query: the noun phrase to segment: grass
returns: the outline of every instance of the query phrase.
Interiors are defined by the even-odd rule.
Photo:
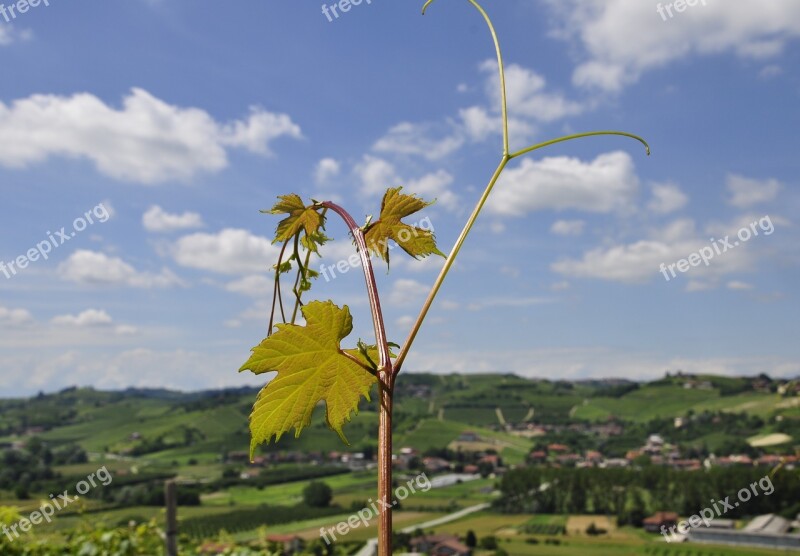
[[[307,540],[320,538],[320,527],[330,528],[334,527],[339,523],[348,519],[353,514],[347,513],[342,515],[288,525],[282,525],[267,529],[268,534],[283,534],[287,533],[296,534]],[[394,513],[393,520],[396,527],[400,529],[419,523],[423,523],[441,517],[446,514],[431,512],[409,512],[399,511]],[[368,527],[360,526],[351,530],[343,540],[350,541],[364,541],[377,537],[377,520],[373,519]]]
[[[684,415],[689,409],[719,398],[719,392],[712,390],[686,389],[679,386],[667,385],[646,386],[619,398],[598,397],[589,399],[587,404],[582,403],[576,407],[573,416],[577,419],[592,419],[605,418],[611,415],[638,422],[645,422],[657,417],[666,418]]]
[[[307,481],[295,482],[269,486],[262,489],[241,486],[233,487],[225,491],[202,496],[203,503],[210,506],[251,505],[267,504],[272,505],[293,505],[301,502],[303,489],[308,485]],[[349,508],[350,502],[355,499],[364,500],[374,495],[377,482],[377,475],[373,472],[367,473],[353,473],[326,477],[320,480],[328,485],[334,490],[335,498],[333,502]]]

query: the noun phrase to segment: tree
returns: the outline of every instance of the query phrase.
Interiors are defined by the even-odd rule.
[[[333,492],[330,486],[324,482],[312,481],[303,491],[303,498],[306,505],[315,508],[324,508],[329,507],[333,496]]]
[[[494,467],[491,463],[487,462],[482,462],[478,464],[479,472],[482,478],[486,478],[494,472]]]
[[[18,500],[26,500],[30,497],[28,488],[24,484],[19,484],[15,489],[15,495]]]
[[[465,542],[466,546],[473,548],[477,547],[477,538],[474,532],[475,531],[469,530],[466,535]]]

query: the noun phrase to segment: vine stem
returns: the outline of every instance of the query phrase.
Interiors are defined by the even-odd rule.
[[[605,131],[598,131],[586,132],[564,136],[537,144],[513,153],[508,158],[513,159],[519,157],[539,149],[559,143],[587,137],[610,135],[622,136],[634,139],[640,142],[645,146],[647,155],[651,155],[651,150],[649,145],[642,137],[628,132],[603,130]]]
[[[436,280],[395,362],[393,372],[395,376],[399,373],[414,341],[440,289],[465,241],[496,184],[509,161],[550,145],[579,138],[603,135],[620,135],[635,139],[643,143],[649,156],[650,148],[646,141],[639,136],[624,132],[614,131],[596,131],[570,135],[536,144],[510,154],[509,143],[507,93],[503,55],[495,28],[488,14],[476,0],[466,0],[478,10],[488,26],[493,40],[497,58],[499,72],[501,95],[501,111],[503,142],[503,154],[498,166],[456,242]],[[423,15],[435,0],[426,0],[422,10]]]
[[[648,143],[641,137],[630,133],[617,131],[592,131],[562,137],[537,144],[511,154],[504,154],[499,164],[456,242],[436,280],[411,330],[407,339],[394,363],[394,372],[395,376],[399,373],[411,347],[428,313],[467,237],[471,231],[478,217],[506,166],[512,160],[543,148],[562,142],[588,137],[607,135],[614,135],[632,138],[640,142],[645,146],[647,155],[650,155],[651,151]]]
[[[478,11],[485,21],[490,31],[496,52],[499,74],[499,78],[501,93],[501,112],[503,143],[503,157],[508,156],[510,147],[507,102],[507,91],[504,61],[498,37],[494,25],[489,16],[482,6],[475,0],[468,0]],[[427,0],[422,9],[422,13],[424,16],[428,8],[435,0]]]
[[[322,202],[320,206],[334,211],[343,219],[355,241],[361,259],[368,294],[379,356],[377,377],[379,384],[378,488],[378,498],[381,509],[379,517],[379,531],[378,548],[380,556],[390,556],[392,551],[392,423],[394,381],[395,375],[389,349],[375,275],[363,230],[359,226],[346,210],[333,202]]]
[[[506,153],[502,158],[489,183],[457,240],[435,282],[410,332],[408,337],[395,361],[394,371],[395,375],[399,372],[424,320],[465,241],[499,178],[510,159]]]

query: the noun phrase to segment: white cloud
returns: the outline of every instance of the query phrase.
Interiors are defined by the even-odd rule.
[[[484,107],[478,106],[473,106],[468,108],[462,109],[459,112],[466,134],[472,141],[482,141],[491,135],[502,133],[502,120],[500,116],[496,114],[490,114]]]
[[[685,291],[689,293],[694,293],[714,289],[715,285],[711,282],[702,280],[694,279],[690,279],[686,286]]]
[[[476,105],[460,109],[458,118],[446,120],[440,123],[424,122],[420,123],[402,122],[394,126],[374,144],[373,150],[377,152],[421,157],[430,160],[439,160],[462,148],[468,141],[481,142],[492,136],[502,134],[502,122],[500,114],[499,76],[496,69],[496,62],[489,60],[479,65],[479,70],[485,77],[484,86],[489,106]],[[536,130],[535,122],[551,122],[584,112],[589,106],[569,100],[559,93],[547,91],[546,80],[534,71],[516,64],[510,64],[505,67],[509,113],[508,122],[510,141],[515,144],[527,144]]]
[[[115,179],[146,184],[154,184],[173,180],[188,181],[199,174],[220,171],[228,165],[226,147],[241,147],[260,154],[270,154],[270,141],[282,136],[300,138],[300,130],[287,116],[254,109],[247,120],[222,125],[201,109],[180,107],[169,104],[136,87],[123,101],[121,109],[116,109],[95,96],[87,93],[76,94],[70,97],[40,94],[17,100],[8,106],[0,102],[0,140],[5,146],[0,153],[0,166],[23,168],[55,156],[90,160],[100,173]]]
[[[689,254],[678,246],[670,245],[661,242],[643,240],[627,245],[618,245],[607,248],[602,247],[586,252],[580,260],[567,259],[559,261],[551,265],[553,271],[571,277],[596,278],[627,283],[639,283],[648,281],[657,275],[660,263],[670,263]]]
[[[510,114],[528,117],[541,122],[549,122],[580,114],[586,109],[582,104],[568,100],[560,94],[546,92],[546,79],[534,71],[516,64],[507,64],[505,68],[508,110]],[[490,76],[486,82],[486,92],[492,102],[492,106],[499,108],[501,103],[499,77],[496,60],[488,60],[479,66],[481,70]]]
[[[279,250],[267,238],[255,235],[244,229],[225,229],[216,234],[198,233],[182,237],[175,244],[172,249],[173,258],[180,266],[210,271],[222,274],[254,274],[266,271],[277,261]]]
[[[426,174],[415,180],[405,180],[398,173],[394,165],[382,158],[366,155],[360,163],[354,169],[356,175],[362,183],[362,191],[365,195],[382,196],[389,187],[404,186],[404,192],[417,194],[429,201],[436,197],[438,203],[448,210],[454,210],[458,208],[459,198],[449,187],[454,181],[453,176],[444,170],[440,170]]]
[[[392,127],[387,134],[378,140],[373,147],[376,152],[420,156],[430,160],[438,160],[454,152],[463,145],[463,139],[448,126],[443,130],[438,130],[434,124],[403,122]]]
[[[781,183],[774,179],[756,180],[737,175],[728,175],[726,185],[731,196],[728,201],[730,204],[739,208],[747,208],[757,204],[765,203],[774,200],[777,196],[782,187]]]
[[[519,216],[538,210],[564,210],[571,209],[599,213],[605,213],[631,208],[639,183],[631,157],[626,153],[619,151],[600,155],[592,162],[584,162],[577,158],[561,157],[550,157],[540,160],[524,159],[519,167],[506,171],[487,205],[490,211],[496,214]]]
[[[418,195],[429,201],[435,198],[437,202],[446,208],[453,210],[458,207],[458,196],[447,188],[453,183],[454,179],[452,175],[442,169],[436,172],[427,174],[418,179],[407,182],[405,189],[407,193],[413,193]]]
[[[474,142],[481,142],[493,135],[500,135],[502,131],[502,119],[499,113],[491,113],[485,108],[481,106],[473,106],[458,111],[462,127],[461,132],[470,140]],[[516,117],[513,113],[509,115],[509,140],[512,145],[527,145],[536,130],[536,126],[526,120]]]
[[[393,283],[391,291],[389,295],[389,301],[393,304],[399,306],[404,306],[419,300],[428,293],[430,286],[421,283],[411,279],[398,279]]]
[[[185,212],[181,214],[175,214],[166,212],[159,206],[156,205],[151,207],[144,214],[142,220],[143,225],[146,230],[152,232],[166,232],[204,227],[204,225],[201,215],[193,212]]]
[[[794,0],[771,0],[766,4],[759,2],[710,2],[689,8],[664,21],[657,11],[656,3],[621,0],[547,0],[556,22],[552,35],[580,42],[585,54],[584,61],[575,69],[573,80],[576,85],[616,91],[638,80],[642,73],[692,55],[710,55],[730,52],[744,58],[767,58],[780,54],[788,42],[800,36],[800,4]]]
[[[111,257],[103,253],[87,250],[77,250],[68,259],[59,265],[58,271],[62,278],[76,283],[92,285],[123,286],[138,288],[162,288],[185,285],[171,270],[165,268],[158,274],[137,271],[134,267],[117,257]]]
[[[153,387],[195,391],[201,388],[217,388],[260,384],[264,380],[249,373],[237,373],[236,370],[241,363],[241,355],[233,351],[222,353],[218,351],[190,351],[182,350],[164,351],[145,348],[136,348],[110,353],[97,353],[90,351],[71,350],[64,353],[52,352],[46,358],[31,356],[18,358],[14,361],[5,361],[0,372],[15,385],[14,393],[33,392],[42,389],[50,391],[74,385],[90,385],[99,389],[121,389],[129,387],[144,388]]]
[[[226,284],[225,289],[231,292],[245,295],[257,298],[271,295],[274,290],[275,283],[273,278],[263,275],[249,275]]]
[[[101,328],[113,330],[116,335],[127,336],[135,335],[139,332],[138,328],[130,325],[121,325],[113,326],[114,322],[111,316],[105,310],[89,309],[77,315],[62,315],[54,317],[50,322],[53,326],[61,328]]]
[[[316,183],[321,185],[326,183],[334,177],[338,176],[341,170],[341,166],[338,161],[332,158],[323,158],[318,163],[314,172],[314,178]]]
[[[445,310],[450,311],[456,310],[460,308],[460,304],[458,302],[450,300],[441,300],[443,301],[439,302],[440,306]]]
[[[33,36],[30,30],[18,30],[10,25],[8,24],[0,24],[0,47],[9,45],[15,42],[30,40]]]
[[[558,220],[550,228],[551,233],[564,236],[578,236],[582,235],[585,227],[585,221],[579,220]]]
[[[24,309],[11,309],[1,306],[0,307],[0,327],[11,326],[18,326],[32,323],[34,319],[29,311]]]
[[[274,114],[257,107],[253,107],[249,117],[246,121],[239,120],[221,127],[221,143],[228,146],[243,148],[257,154],[271,157],[273,153],[270,148],[270,143],[278,138],[286,136],[296,139],[302,138],[301,128],[293,122],[287,114]]]
[[[499,269],[500,273],[513,278],[519,278],[521,274],[520,268],[513,266],[503,266]]]
[[[383,195],[386,189],[400,185],[402,180],[398,177],[395,169],[393,165],[384,159],[366,155],[362,161],[356,165],[355,172],[362,184],[362,193],[369,195]]]
[[[571,285],[568,281],[561,281],[554,283],[549,287],[553,291],[564,291],[570,289]]]
[[[783,74],[783,70],[781,66],[776,64],[771,64],[764,67],[759,73],[759,77],[763,79],[768,79],[776,77]]]
[[[403,255],[392,259],[392,268],[402,268],[402,272],[425,273],[439,273],[447,260],[443,257],[434,255],[421,259],[416,259]],[[440,249],[444,252],[443,246],[439,245]],[[458,262],[454,265],[458,269]]]
[[[96,327],[105,326],[110,326],[113,322],[112,318],[105,310],[88,309],[77,315],[69,315],[71,314],[56,316],[51,320],[51,324],[58,326]]]
[[[436,373],[493,373],[500,369],[527,377],[551,378],[555,376],[568,380],[595,378],[626,378],[639,381],[663,378],[665,370],[697,374],[710,374],[726,376],[736,375],[743,376],[751,375],[755,367],[775,377],[794,377],[800,373],[800,361],[770,355],[754,357],[712,356],[705,358],[693,358],[626,349],[622,350],[600,347],[567,346],[559,348],[552,348],[485,351],[487,350],[430,351],[412,353],[406,363],[407,368]]]
[[[752,290],[753,286],[748,283],[740,281],[731,281],[726,284],[728,289],[735,290]]]
[[[396,319],[395,324],[398,328],[403,329],[410,329],[413,325],[415,321],[414,317],[409,315],[405,315]]]
[[[667,214],[683,208],[688,202],[688,197],[676,184],[668,183],[657,183],[652,185],[652,198],[648,205],[648,209],[658,214]]]
[[[10,44],[14,42],[13,28],[8,25],[0,25],[0,46],[5,46]]]
[[[697,232],[691,220],[677,220],[663,229],[651,232],[650,237],[632,243],[603,246],[587,251],[578,259],[562,259],[550,265],[553,271],[568,277],[579,278],[591,278],[626,283],[645,283],[655,278],[665,280],[660,268],[662,264],[670,265],[693,254],[710,245],[707,238],[708,228],[703,235]],[[720,277],[732,273],[747,271],[752,267],[753,259],[747,249],[735,248],[711,259],[708,267],[703,265],[691,267],[687,273],[676,272],[677,278],[685,278],[691,281],[688,286],[688,291],[697,291],[699,287],[715,287]],[[667,269],[670,281],[676,280]]]

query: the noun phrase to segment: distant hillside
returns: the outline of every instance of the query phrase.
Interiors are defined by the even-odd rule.
[[[530,424],[553,425],[604,423],[611,420],[627,423],[635,435],[647,435],[647,425],[659,419],[670,426],[674,418],[710,413],[743,413],[754,417],[752,434],[786,433],[795,440],[800,416],[800,383],[765,377],[726,377],[678,374],[645,384],[622,380],[560,381],[532,380],[509,374],[444,375],[406,374],[398,382],[395,431],[397,446],[410,445],[422,450],[446,447],[457,441],[466,432],[473,432],[511,461],[522,461],[536,441],[519,432]],[[53,444],[77,443],[90,452],[144,455],[169,461],[181,461],[246,449],[250,440],[246,420],[258,390],[250,388],[184,393],[165,390],[131,389],[110,393],[89,388],[70,388],[54,394],[44,394],[26,399],[0,400],[0,441],[12,442],[21,435],[36,435]],[[311,428],[297,440],[290,435],[266,450],[326,451],[344,448],[336,436],[328,431],[319,407]],[[363,404],[362,413],[345,428],[354,450],[372,448],[377,420],[374,402]],[[707,442],[723,442],[733,438],[708,436]]]

